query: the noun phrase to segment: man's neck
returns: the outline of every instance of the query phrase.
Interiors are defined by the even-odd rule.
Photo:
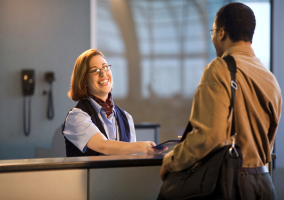
[[[225,48],[226,50],[234,46],[239,46],[240,45],[247,46],[251,46],[251,43],[249,42],[242,41],[234,42],[230,41],[232,40],[228,40],[225,44]]]

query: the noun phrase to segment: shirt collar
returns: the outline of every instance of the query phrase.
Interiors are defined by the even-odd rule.
[[[237,52],[243,54],[252,54],[250,55],[255,56],[255,54],[252,48],[252,47],[244,45],[236,45],[238,46],[234,46],[227,49],[223,54],[221,58],[222,58],[230,54]]]
[[[96,101],[89,97],[88,98],[88,99],[91,103],[95,109],[97,113],[100,113],[101,109],[103,109],[101,105],[99,105]],[[113,112],[115,112],[115,110],[113,107]]]

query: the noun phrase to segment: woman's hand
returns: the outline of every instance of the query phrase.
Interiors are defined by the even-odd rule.
[[[149,141],[144,141],[142,142],[136,142],[139,147],[141,153],[150,154],[158,154],[165,150],[167,150],[167,148],[163,149],[159,149],[151,148],[157,145],[153,142]]]

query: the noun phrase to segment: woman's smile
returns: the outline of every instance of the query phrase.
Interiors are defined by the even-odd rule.
[[[89,62],[89,71],[97,69],[101,69],[100,73],[96,73],[88,74],[87,79],[87,88],[88,92],[104,101],[108,98],[108,94],[112,89],[112,85],[113,83],[112,78],[112,74],[110,69],[106,70],[107,69],[103,69],[107,64],[106,60],[101,56],[100,55],[96,55],[91,58]]]
[[[109,79],[104,79],[102,80],[98,83],[102,86],[107,86],[109,82]]]

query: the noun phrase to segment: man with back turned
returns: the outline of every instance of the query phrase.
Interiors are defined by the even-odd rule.
[[[168,172],[180,171],[189,167],[204,157],[210,152],[231,143],[230,138],[230,126],[232,122],[228,118],[230,110],[231,88],[231,77],[226,63],[222,58],[228,55],[233,56],[236,62],[237,71],[236,76],[236,80],[237,86],[234,112],[235,116],[236,144],[240,147],[243,155],[243,162],[241,171],[240,182],[242,197],[249,200],[260,199],[267,200],[276,199],[276,193],[271,178],[265,165],[271,161],[271,154],[280,117],[282,102],[281,91],[275,78],[271,72],[267,70],[255,55],[251,45],[256,23],[253,11],[247,6],[241,3],[231,3],[224,6],[217,12],[212,30],[210,32],[216,50],[217,56],[213,61],[206,66],[193,100],[191,115],[189,120],[193,128],[187,135],[184,141],[175,146],[174,150],[165,155],[160,173],[162,180]]]

